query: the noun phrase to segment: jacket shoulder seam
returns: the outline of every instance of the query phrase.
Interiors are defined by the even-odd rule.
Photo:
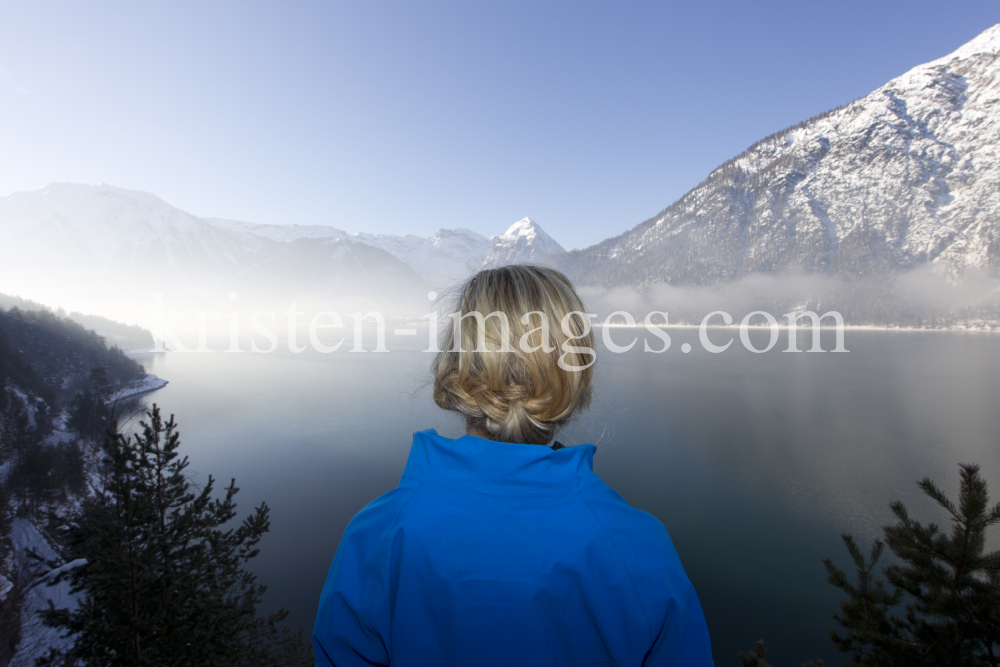
[[[653,625],[640,595],[633,576],[617,544],[610,534],[606,527],[594,511],[587,499],[582,492],[578,491],[579,496],[582,499],[588,510],[601,527],[610,543],[613,547],[625,571],[628,576],[637,600],[646,618],[651,639],[655,639],[653,632]]]
[[[375,601],[378,597],[380,586],[382,582],[382,558],[385,551],[385,546],[389,538],[399,521],[399,518],[403,510],[416,494],[422,485],[422,482],[412,489],[412,494],[401,504],[394,517],[392,522],[384,534],[380,544],[378,555],[375,565],[375,580],[372,585],[373,591],[371,599],[369,602],[365,621],[368,628],[373,629],[372,616]]]

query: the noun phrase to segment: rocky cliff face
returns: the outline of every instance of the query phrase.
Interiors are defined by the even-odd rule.
[[[839,277],[871,277],[931,264],[945,274],[960,275],[971,269],[1000,272],[1000,24],[944,58],[915,68],[865,97],[762,140],[711,173],[701,184],[656,216],[621,235],[586,249],[554,256],[547,261],[582,283],[609,287],[627,285],[641,289],[657,283],[681,285],[710,285],[731,281],[753,273],[775,274],[794,269]]]

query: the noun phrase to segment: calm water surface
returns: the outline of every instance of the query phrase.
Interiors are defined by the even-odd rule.
[[[820,557],[831,554],[845,569],[849,561],[838,535],[850,531],[866,545],[890,519],[888,503],[901,498],[920,519],[943,518],[917,491],[915,481],[928,475],[954,495],[959,462],[978,462],[1000,498],[1000,335],[978,333],[847,331],[848,354],[782,353],[784,338],[770,353],[750,354],[737,339],[725,354],[709,354],[699,345],[696,330],[672,329],[673,345],[662,355],[643,353],[641,340],[628,354],[599,353],[594,406],[558,438],[566,444],[596,443],[595,471],[631,504],[655,515],[666,525],[705,608],[717,665],[738,665],[735,654],[763,637],[772,663],[782,667],[823,656],[829,665],[841,663],[827,638],[839,593],[826,583]],[[460,420],[434,407],[427,384],[430,354],[421,353],[412,338],[400,343],[388,335],[389,354],[279,354],[173,353],[142,359],[148,369],[171,383],[148,398],[177,416],[183,447],[201,481],[210,473],[222,482],[237,478],[241,516],[265,499],[272,510],[272,527],[253,569],[267,586],[268,611],[284,606],[294,626],[310,629],[319,593],[346,523],[361,507],[399,483],[413,431],[432,427],[451,438],[463,434]],[[712,339],[722,343],[733,334],[718,329]],[[767,334],[752,334],[758,348],[766,346]],[[824,349],[833,349],[832,332],[824,332]],[[690,355],[679,350],[684,341],[693,345]],[[618,331],[615,339],[631,340],[627,332]]]

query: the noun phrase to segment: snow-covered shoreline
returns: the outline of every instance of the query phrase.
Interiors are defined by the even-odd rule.
[[[140,379],[126,386],[111,395],[108,399],[108,403],[113,403],[157,390],[163,388],[169,382],[153,374],[147,373]]]
[[[845,324],[842,328],[846,331],[917,332],[976,333],[1000,333],[1000,325],[992,325],[998,328],[987,328],[989,324],[979,328],[974,326],[958,324],[933,327],[900,326],[896,325],[857,325]],[[631,328],[640,329],[647,328],[645,324],[639,323],[632,325],[621,323],[614,323],[607,325],[600,322],[593,322],[593,328]],[[654,328],[667,329],[701,329],[701,324],[653,324]],[[829,325],[821,325],[817,327],[799,324],[795,329],[800,330],[809,330],[816,328],[823,330],[835,330],[841,327]],[[741,324],[709,324],[704,328],[711,329],[740,329]],[[769,324],[747,324],[748,329],[770,329]],[[787,324],[779,321],[775,328],[786,331],[790,328]]]
[[[160,348],[154,346],[150,348],[137,348],[125,350],[123,351],[126,356],[130,357],[143,356],[153,354],[158,354],[166,352],[167,350]]]

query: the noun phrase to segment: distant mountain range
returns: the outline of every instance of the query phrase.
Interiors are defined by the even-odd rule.
[[[431,237],[361,233],[349,234],[343,230],[323,225],[277,225],[257,224],[212,218],[207,221],[218,227],[275,241],[286,242],[301,239],[343,239],[382,250],[408,265],[429,284],[437,288],[453,285],[484,267],[516,263],[535,262],[550,254],[564,252],[564,248],[543,231],[540,226],[527,217],[515,223],[502,235],[488,238],[468,229],[440,229]]]
[[[0,282],[7,292],[36,294],[38,283],[50,282],[50,292],[88,290],[147,292],[160,289],[247,290],[258,296],[294,298],[301,293],[359,298],[427,296],[427,291],[454,285],[484,266],[531,261],[564,249],[528,218],[516,222],[503,234],[489,238],[467,229],[440,229],[431,237],[354,233],[323,225],[269,225],[194,216],[172,206],[152,194],[121,189],[106,185],[52,184],[41,189],[0,198]]]
[[[914,275],[921,266],[947,278],[1000,274],[1000,24],[940,60],[916,67],[865,97],[763,139],[712,172],[702,183],[657,215],[629,230],[586,249],[567,252],[530,219],[519,220],[499,236],[487,237],[467,229],[440,229],[431,237],[352,233],[327,225],[271,225],[198,217],[177,209],[151,194],[103,186],[57,184],[0,198],[0,290],[61,304],[62,293],[147,294],[158,289],[223,294],[237,291],[292,300],[304,292],[323,299],[339,295],[363,300],[402,299],[425,306],[427,292],[455,285],[480,268],[520,262],[543,262],[566,272],[578,285],[648,291],[655,286],[696,287],[732,285],[751,275],[805,275],[855,284],[881,285],[886,277]],[[855,319],[915,319],[909,304],[884,293],[856,312]],[[868,299],[868,287],[841,290],[848,300]],[[821,297],[791,295],[797,303]]]
[[[732,281],[754,273],[775,274],[793,270],[852,279],[896,273],[929,264],[953,278],[975,269],[997,274],[1000,263],[1000,27],[994,26],[948,56],[915,68],[860,99],[765,138],[712,172],[703,182],[665,210],[632,229],[588,248],[547,259],[580,283],[609,287],[628,286],[643,289],[660,282],[675,285],[711,285]]]

